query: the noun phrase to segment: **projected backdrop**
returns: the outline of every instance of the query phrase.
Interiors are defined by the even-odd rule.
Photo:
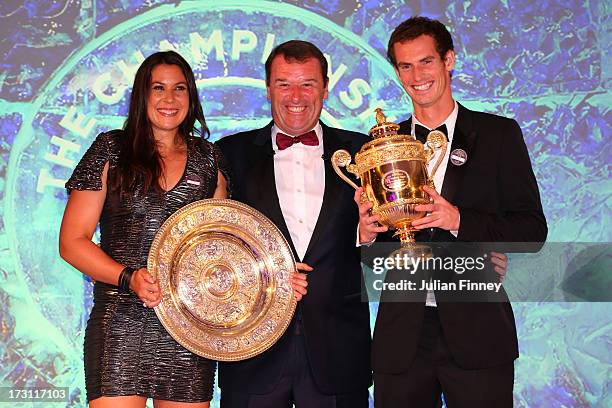
[[[70,387],[70,406],[85,405],[82,363],[82,337],[91,302],[91,286],[80,273],[66,265],[57,255],[57,235],[66,197],[63,184],[97,132],[122,126],[135,70],[146,56],[158,50],[176,49],[192,64],[213,139],[268,123],[270,115],[265,93],[263,62],[274,45],[296,37],[312,41],[324,51],[330,62],[329,96],[322,117],[326,124],[364,132],[374,123],[372,110],[381,105],[392,120],[408,117],[411,107],[384,56],[391,29],[410,15],[423,14],[446,21],[454,35],[458,62],[452,79],[456,98],[469,107],[516,118],[522,127],[538,180],[549,225],[549,241],[610,242],[610,96],[608,5],[605,0],[567,6],[554,1],[520,1],[505,5],[494,1],[440,2],[344,1],[223,1],[166,2],[162,1],[23,1],[6,1],[0,7],[2,65],[0,69],[0,209],[0,385]],[[516,365],[515,403],[516,407],[609,406],[611,310],[608,304],[580,303],[515,303],[521,355]],[[371,305],[374,320],[377,306]]]

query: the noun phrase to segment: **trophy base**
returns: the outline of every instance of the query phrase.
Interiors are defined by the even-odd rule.
[[[389,256],[394,259],[410,259],[423,258],[425,259],[430,258],[434,255],[430,246],[415,242],[414,234],[415,230],[411,228],[409,224],[397,229],[393,235],[394,237],[399,236],[400,238],[401,244],[400,248],[394,251]]]
[[[428,245],[413,243],[406,244],[402,244],[400,248],[392,252],[387,258],[392,260],[394,269],[399,270],[404,270],[407,268],[413,268],[419,263],[424,263],[426,259],[433,257],[432,249]]]
[[[410,223],[404,225],[397,228],[392,237],[398,237],[399,235],[402,246],[403,247],[410,244],[415,244],[416,242],[414,235],[414,232],[418,230],[411,228]]]
[[[433,252],[430,246],[418,243],[408,243],[406,244],[402,243],[399,249],[396,250],[391,253],[390,257],[394,258],[399,255],[400,258],[404,258],[404,256],[411,258],[421,258],[425,259],[433,257]]]

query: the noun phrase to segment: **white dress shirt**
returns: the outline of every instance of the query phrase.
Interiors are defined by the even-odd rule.
[[[441,194],[443,184],[447,166],[449,160],[456,122],[458,114],[458,105],[455,100],[454,108],[450,115],[441,123],[433,128],[434,129],[445,123],[448,133],[448,145],[444,156],[434,176],[434,184],[437,192]],[[428,291],[426,301],[426,306],[437,306],[435,299],[435,295],[433,291]],[[438,150],[428,164],[428,172],[431,173],[441,153]],[[423,124],[412,114],[411,134],[415,136],[415,123],[429,129],[429,127]],[[450,231],[455,237],[458,235],[458,231]]]
[[[276,189],[282,213],[295,248],[300,259],[303,260],[321,209],[325,185],[325,172],[323,158],[323,141],[321,124],[317,123],[314,130],[319,141],[319,146],[308,146],[298,142],[284,150],[279,150],[276,144],[276,136],[280,131],[274,124],[271,134],[274,153],[274,169]]]

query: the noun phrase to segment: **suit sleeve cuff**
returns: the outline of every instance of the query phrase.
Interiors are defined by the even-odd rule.
[[[361,243],[359,237],[359,224],[357,225],[356,234],[356,247],[366,246],[370,246],[372,244],[376,241],[376,237],[372,240],[368,242],[365,242]]]
[[[461,225],[461,215],[459,212],[459,228],[456,230],[450,230],[449,232],[456,238],[457,238],[459,233],[459,229]]]

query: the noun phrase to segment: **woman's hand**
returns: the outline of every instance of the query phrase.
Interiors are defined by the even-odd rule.
[[[158,281],[144,268],[140,268],[133,273],[130,284],[130,289],[134,291],[139,298],[143,301],[143,306],[153,308],[157,306],[161,301],[161,294]]]

